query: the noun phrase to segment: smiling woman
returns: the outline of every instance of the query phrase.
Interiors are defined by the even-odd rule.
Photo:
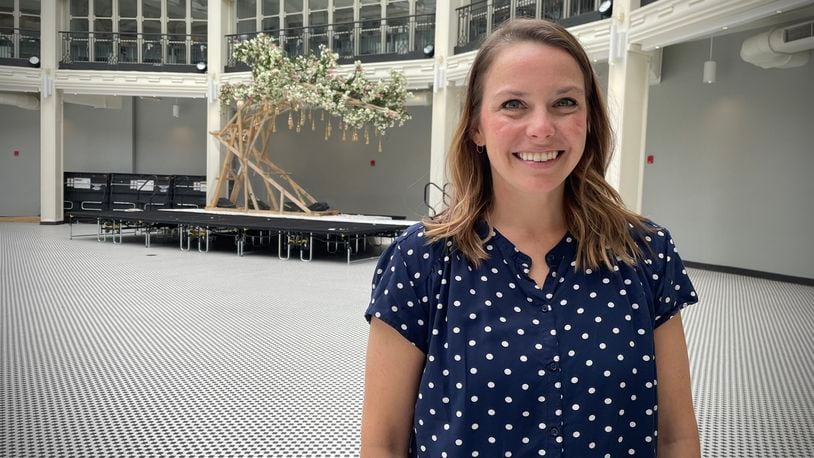
[[[698,300],[668,231],[624,208],[616,191],[603,178],[611,153],[611,132],[602,97],[587,56],[575,38],[556,24],[537,20],[515,20],[501,27],[481,46],[470,72],[463,112],[447,158],[452,195],[449,207],[437,216],[411,228],[382,254],[373,279],[373,294],[365,316],[370,322],[362,429],[362,456],[641,456],[696,457],[701,455],[691,399],[687,353],[680,317],[681,308]]]

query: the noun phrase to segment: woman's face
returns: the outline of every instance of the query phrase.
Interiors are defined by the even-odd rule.
[[[561,49],[532,42],[505,44],[485,75],[482,102],[473,134],[473,139],[477,145],[485,145],[490,163],[495,191],[518,197],[532,197],[562,190],[566,178],[574,169],[582,156],[586,142],[587,116],[586,96],[582,71],[574,58]]]

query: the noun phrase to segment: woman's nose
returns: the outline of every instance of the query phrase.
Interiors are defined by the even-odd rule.
[[[545,111],[537,111],[539,112],[532,113],[528,121],[527,130],[527,134],[529,137],[542,139],[553,136],[556,130],[555,122],[551,114]]]

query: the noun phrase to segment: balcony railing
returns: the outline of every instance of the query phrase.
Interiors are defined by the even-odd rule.
[[[458,20],[458,35],[454,53],[459,53],[477,49],[485,37],[501,24],[509,19],[522,17],[544,19],[559,23],[565,26],[572,26],[595,21],[601,19],[598,9],[601,0],[494,0],[490,3],[483,0],[456,9]]]
[[[8,28],[0,28],[0,65],[29,65],[29,59],[33,56],[40,57],[40,32],[36,31]]]
[[[260,33],[274,36],[290,57],[317,52],[321,44],[339,54],[339,63],[350,63],[356,60],[367,62],[394,60],[421,59],[426,57],[423,50],[426,46],[434,43],[435,25],[435,15],[427,14],[344,23],[237,34],[226,36],[227,56],[226,71],[247,71],[246,65],[237,61],[234,56],[234,49],[240,43],[251,39]]]
[[[206,35],[166,34],[94,32],[60,32],[62,37],[62,57],[59,68],[132,70],[141,71],[178,71],[183,72],[198,71],[196,65],[201,62],[205,63],[207,58],[207,44]]]

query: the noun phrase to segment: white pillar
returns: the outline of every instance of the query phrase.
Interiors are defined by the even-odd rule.
[[[639,5],[639,0],[614,1],[612,40],[619,39],[612,45],[609,59],[608,104],[611,121],[615,134],[614,154],[608,172],[607,178],[610,184],[616,188],[628,208],[639,213],[642,207],[642,197],[650,66],[652,54],[642,52],[639,45],[628,43],[626,38],[629,27],[629,12]]]
[[[41,9],[41,45],[40,56],[41,60],[40,115],[40,141],[41,145],[40,158],[40,221],[45,224],[62,222],[63,218],[63,107],[62,91],[55,90],[54,77],[59,64],[60,46],[59,31],[63,21],[62,17],[65,4],[62,0],[55,0],[52,7]]]
[[[446,85],[446,59],[454,53],[457,25],[455,11],[453,4],[458,2],[438,2],[436,9],[435,48],[435,77],[433,87],[430,168],[430,181],[441,187],[447,182],[446,169],[446,157],[459,116],[458,96],[460,89]],[[430,203],[436,211],[441,211],[443,198],[441,192],[435,188],[431,188],[429,199]]]
[[[224,127],[226,120],[217,96],[226,58],[225,36],[230,29],[229,18],[231,17],[230,9],[235,3],[224,0],[211,0],[208,5],[207,40],[208,44],[207,55],[207,75],[208,79],[207,98],[207,120],[206,165],[207,189],[207,204],[211,198],[214,191],[222,162],[222,148],[219,141],[208,132],[219,131]]]

